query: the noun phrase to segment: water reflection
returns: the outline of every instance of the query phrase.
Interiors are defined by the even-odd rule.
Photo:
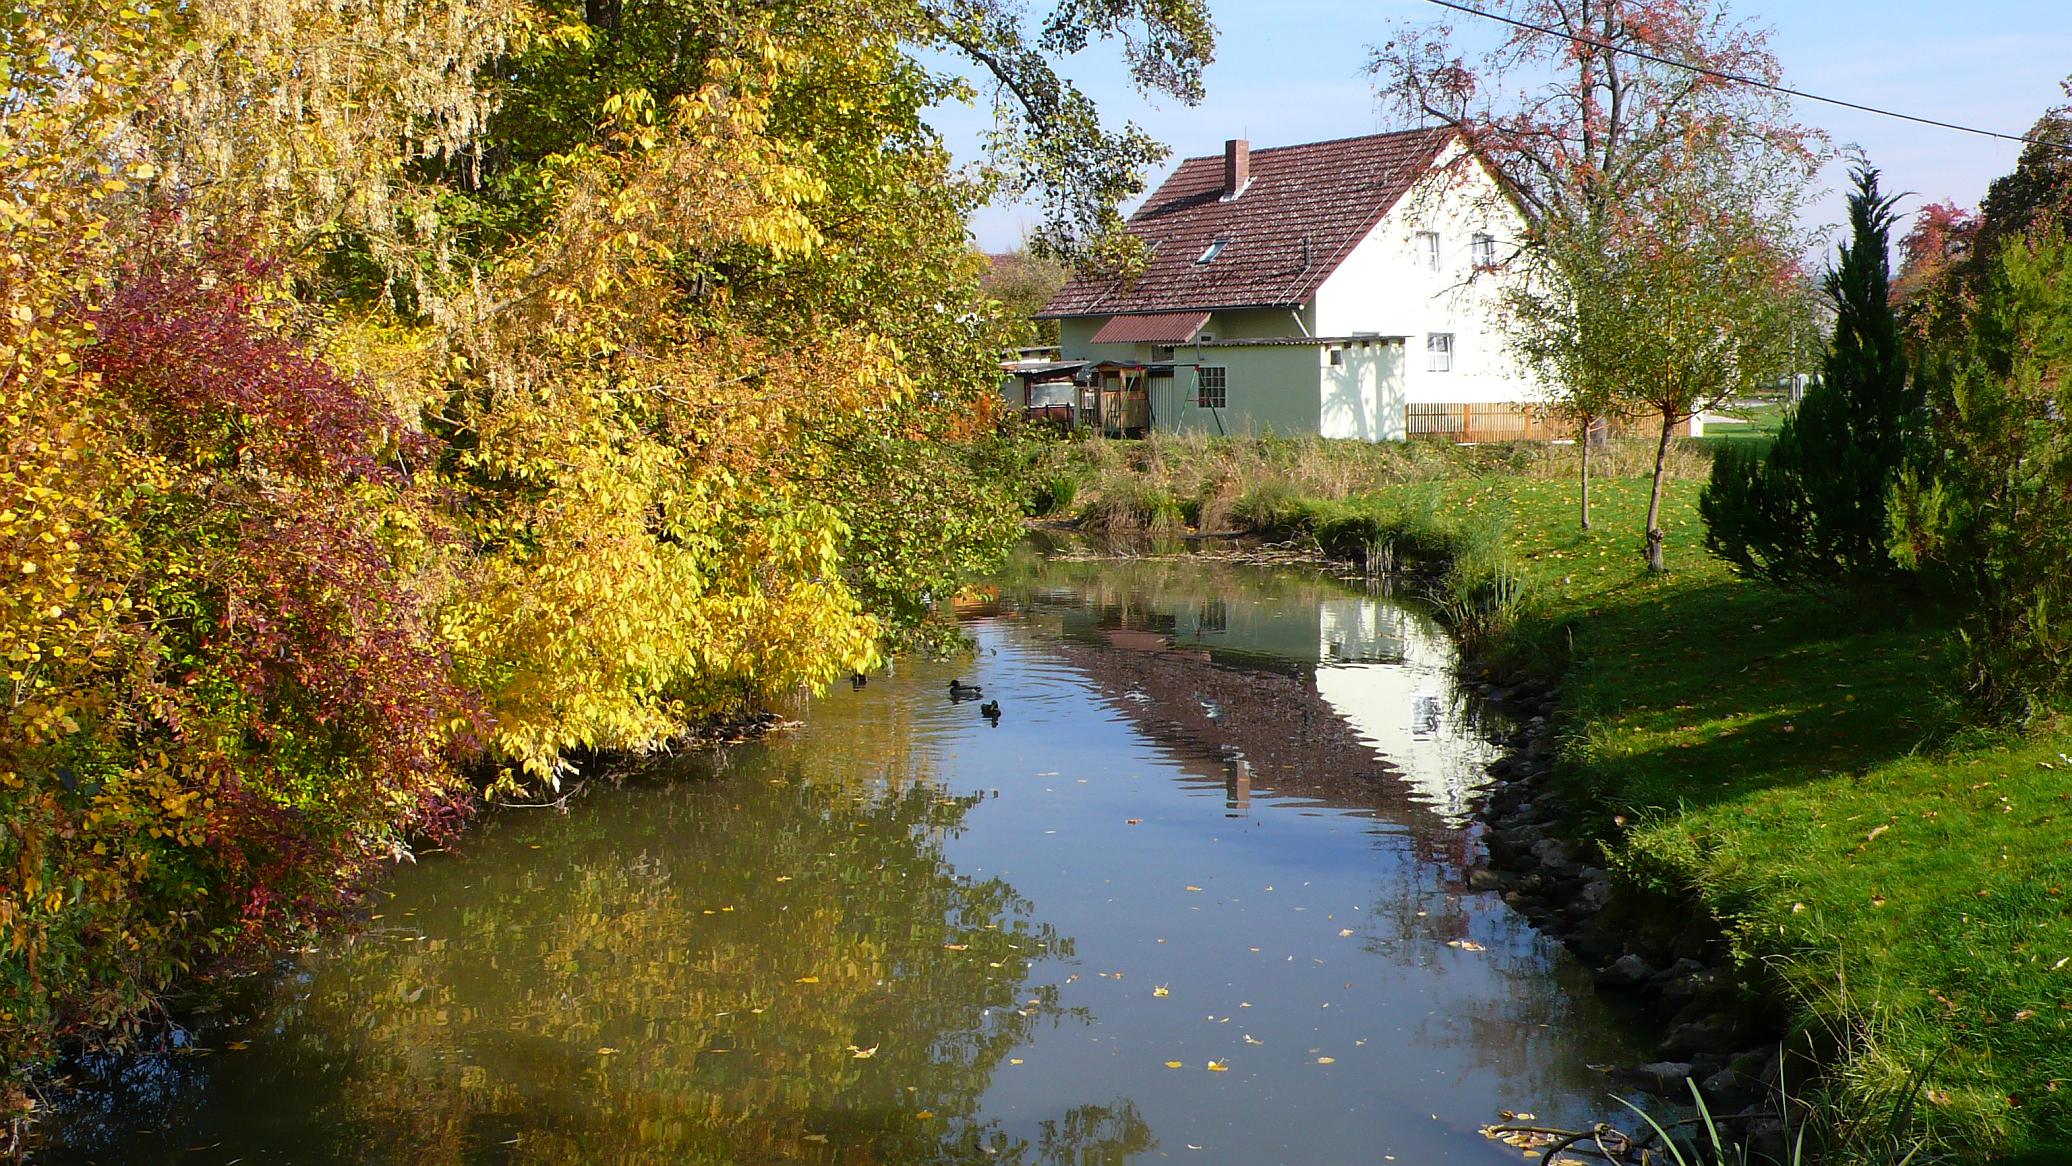
[[[1501,1106],[1583,1121],[1604,1112],[1604,1082],[1584,1066],[1638,1053],[1571,965],[1491,896],[1465,892],[1459,809],[1480,766],[1479,714],[1453,693],[1445,641],[1414,612],[1318,576],[1204,564],[1022,562],[974,619],[975,659],[914,664],[814,703],[796,735],[664,765],[622,788],[599,788],[564,815],[535,811],[497,816],[451,854],[397,872],[366,932],[301,957],[280,979],[254,984],[241,1018],[199,1030],[212,1055],[130,1062],[59,1130],[49,1161],[508,1162],[1120,1163],[1176,1156],[1203,1162],[1510,1162],[1513,1155],[1474,1133]],[[981,684],[1004,708],[998,722],[944,696],[952,676]]]

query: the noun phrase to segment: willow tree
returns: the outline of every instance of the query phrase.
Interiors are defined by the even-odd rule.
[[[1408,118],[1451,126],[1494,169],[1528,221],[1526,244],[1512,263],[1524,270],[1508,297],[1506,324],[1515,351],[1549,378],[1554,405],[1577,420],[1585,444],[1584,489],[1587,500],[1587,437],[1597,418],[1636,406],[1655,413],[1656,401],[1619,399],[1614,386],[1625,382],[1627,344],[1592,333],[1620,327],[1621,303],[1593,303],[1628,283],[1633,263],[1652,262],[1650,201],[1675,188],[1696,184],[1727,195],[1753,233],[1773,237],[1787,229],[1821,159],[1821,137],[1791,120],[1787,99],[1736,77],[1775,85],[1782,77],[1766,31],[1732,19],[1720,0],[1499,0],[1486,10],[1508,23],[1497,44],[1471,61],[1457,53],[1450,22],[1401,23],[1372,57],[1369,69],[1384,97]],[[1658,529],[1650,519],[1650,562],[1658,560]]]

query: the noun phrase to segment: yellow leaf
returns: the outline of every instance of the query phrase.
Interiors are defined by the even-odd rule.
[[[1176,1060],[1169,1060],[1164,1063],[1166,1068],[1176,1070],[1183,1067],[1183,1062]]]
[[[1206,1065],[1207,1070],[1213,1072],[1225,1072],[1228,1068],[1227,1064],[1221,1061],[1211,1060]]]
[[[1169,988],[1164,985],[1155,986],[1153,992],[1154,997],[1164,998],[1170,995]]]
[[[795,983],[802,984],[817,984],[819,980],[818,976],[802,976],[794,981]]]

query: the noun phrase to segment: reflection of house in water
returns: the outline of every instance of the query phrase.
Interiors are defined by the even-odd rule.
[[[1160,638],[1157,647],[1204,650],[1215,661],[1305,675],[1321,664],[1352,662],[1392,663],[1403,659],[1403,643],[1397,618],[1405,612],[1394,604],[1362,596],[1332,596],[1300,603],[1268,600],[1203,597],[1151,599],[1136,595],[1066,614],[1064,632],[1069,639],[1099,639],[1121,646],[1152,647],[1146,635]]]
[[[1393,604],[1376,604],[1375,616],[1389,625],[1388,635],[1401,647],[1397,663],[1346,662],[1319,667],[1315,679],[1318,694],[1365,740],[1396,766],[1420,799],[1449,821],[1466,821],[1468,797],[1486,781],[1485,767],[1498,753],[1463,715],[1466,711],[1453,686],[1456,658],[1452,643],[1427,617]]]
[[[1455,714],[1452,644],[1425,616],[1397,603],[1362,595],[1310,592],[1287,598],[1219,596],[1154,587],[1118,588],[1091,602],[1085,592],[1040,591],[1032,599],[1061,620],[1061,654],[1119,698],[1114,705],[1176,754],[1212,764],[1234,814],[1249,806],[1253,793],[1312,798],[1334,805],[1377,810],[1405,824],[1459,825],[1492,750]]]

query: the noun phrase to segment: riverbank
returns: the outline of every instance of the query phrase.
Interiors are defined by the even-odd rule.
[[[1811,1097],[1842,1154],[1873,1161],[1918,1142],[1926,1159],[2049,1161],[2071,1127],[2072,918],[2065,909],[2072,868],[2063,828],[2072,738],[1997,738],[1954,731],[1937,698],[1951,626],[1936,610],[1837,607],[1738,578],[1703,551],[1694,480],[1671,481],[1665,520],[1671,573],[1647,577],[1636,546],[1647,482],[1623,477],[1598,484],[1595,531],[1577,529],[1573,485],[1556,477],[1513,473],[1395,480],[1323,501],[1262,481],[1241,488],[1256,501],[1235,518],[1256,530],[1308,531],[1331,553],[1376,564],[1445,561],[1430,585],[1473,649],[1502,670],[1561,681],[1548,783],[1576,808],[1576,842],[1599,845],[1625,883],[1702,906],[1729,942],[1736,960],[1770,981],[1801,1038],[1821,1047],[1828,1070]]]

